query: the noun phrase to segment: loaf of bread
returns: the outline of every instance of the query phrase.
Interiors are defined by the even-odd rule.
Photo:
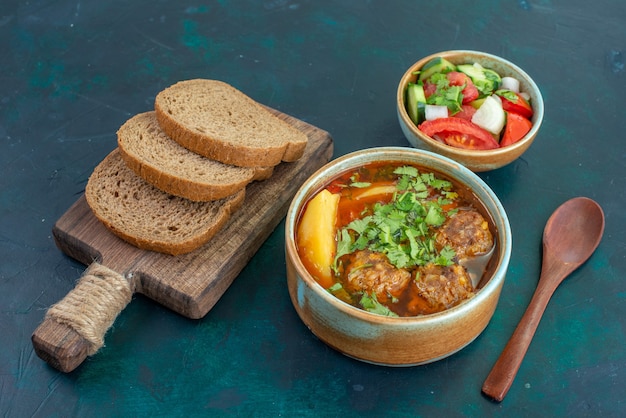
[[[183,147],[166,135],[160,128],[154,110],[133,116],[121,126],[117,133],[119,150],[127,166],[150,184],[168,193],[195,201],[207,201],[220,199],[231,195],[242,189],[252,181],[268,179],[272,174],[274,167],[239,167],[222,163],[202,156]]]
[[[179,82],[163,90],[156,96],[155,103],[156,116],[161,127],[166,134],[187,149],[211,159],[227,164],[245,167],[274,166],[283,161],[292,162],[303,156],[307,141],[305,134],[281,120],[260,104],[228,84],[217,80],[194,79]]]
[[[121,157],[119,149],[115,149],[97,166],[88,181],[85,192],[86,200],[96,217],[110,230],[122,239],[139,248],[175,255],[190,252],[205,243],[225,224],[232,214],[244,202],[245,188],[230,196],[222,199],[208,202],[194,202],[190,200],[173,196],[156,188],[139,177],[126,165]]]

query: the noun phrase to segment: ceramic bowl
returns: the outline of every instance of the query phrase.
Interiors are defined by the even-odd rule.
[[[461,163],[473,171],[478,172],[496,169],[506,165],[518,158],[528,149],[535,139],[540,128],[544,114],[544,105],[541,93],[537,85],[529,75],[516,65],[500,57],[482,52],[460,50],[441,52],[425,57],[413,64],[403,75],[398,86],[396,100],[397,114],[402,131],[409,142],[412,146],[438,153]],[[469,150],[452,147],[436,140],[422,133],[409,117],[406,108],[405,92],[409,82],[415,82],[417,77],[414,72],[421,69],[427,62],[436,57],[442,57],[456,65],[467,63],[478,63],[497,72],[502,76],[509,76],[517,78],[520,82],[520,90],[529,93],[534,112],[532,119],[533,127],[521,140],[509,146],[491,150]]]
[[[365,362],[391,366],[407,366],[425,364],[451,355],[469,344],[483,331],[495,311],[509,262],[511,251],[511,230],[505,210],[491,189],[474,173],[455,161],[434,153],[409,147],[382,147],[358,151],[333,160],[315,173],[304,183],[294,197],[287,214],[285,230],[285,244],[288,290],[295,310],[306,326],[320,339],[333,348],[346,355]],[[367,312],[343,302],[325,290],[306,269],[298,255],[295,234],[298,218],[305,203],[319,190],[338,174],[374,161],[398,161],[417,165],[437,172],[469,188],[483,203],[494,223],[494,234],[496,248],[486,274],[479,285],[475,296],[454,307],[439,313],[414,317],[389,317]]]

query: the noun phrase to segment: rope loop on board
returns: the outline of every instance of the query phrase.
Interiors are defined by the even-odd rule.
[[[133,292],[127,279],[120,274],[94,261],[85,272],[74,289],[47,311],[46,318],[52,319],[73,329],[90,344],[88,355],[93,355],[104,346],[104,336],[119,314],[131,300]]]

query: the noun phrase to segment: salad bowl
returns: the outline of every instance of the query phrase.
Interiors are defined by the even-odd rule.
[[[544,115],[544,105],[541,93],[537,85],[529,75],[516,65],[503,58],[488,53],[465,50],[439,52],[422,58],[407,69],[403,75],[398,85],[396,97],[397,116],[404,136],[413,147],[420,148],[440,154],[459,162],[474,172],[481,172],[495,169],[505,166],[520,157],[531,145],[535,139],[541,126]],[[450,145],[439,137],[427,135],[418,125],[422,121],[411,117],[407,104],[412,101],[406,97],[410,85],[419,83],[420,73],[425,72],[424,67],[430,66],[435,60],[443,59],[457,67],[461,66],[470,67],[474,65],[495,72],[502,78],[512,79],[516,81],[519,89],[532,107],[532,115],[528,118],[532,126],[522,137],[512,144],[505,146],[498,146],[498,142],[503,145],[502,134],[492,134],[497,144],[489,149],[482,149],[472,144],[466,145]],[[505,121],[511,119],[510,112],[505,112]],[[506,125],[501,131],[506,131]],[[471,70],[467,73],[472,75]],[[502,101],[498,96],[497,100]]]

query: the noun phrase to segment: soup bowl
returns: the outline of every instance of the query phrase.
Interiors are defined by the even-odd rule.
[[[537,85],[529,75],[518,66],[503,58],[483,52],[463,50],[437,52],[425,57],[411,65],[402,76],[397,88],[396,99],[397,116],[403,133],[410,144],[415,147],[438,153],[459,162],[475,172],[487,171],[502,167],[512,162],[521,156],[531,145],[535,139],[542,123],[544,115],[544,105],[541,92]],[[408,83],[415,83],[417,78],[416,71],[420,71],[424,65],[438,57],[442,57],[456,65],[477,63],[496,72],[503,77],[507,76],[516,78],[519,82],[521,91],[528,94],[533,108],[532,127],[528,133],[515,143],[504,147],[487,150],[464,149],[448,145],[423,133],[410,118],[406,106],[406,94]]]
[[[369,363],[391,366],[411,366],[429,363],[449,356],[471,343],[487,326],[496,308],[509,262],[512,244],[510,227],[506,213],[494,192],[474,173],[459,163],[432,152],[406,147],[379,147],[354,152],[333,160],[313,174],[299,189],[292,200],[286,217],[285,236],[285,247],[288,290],[293,305],[297,314],[314,335],[331,347],[348,356]],[[371,163],[382,161],[407,163],[434,172],[468,189],[481,203],[491,221],[490,228],[494,237],[495,249],[486,271],[476,289],[474,296],[453,307],[438,313],[409,317],[391,317],[365,311],[340,300],[320,285],[307,269],[298,254],[296,233],[299,218],[308,200],[334,178],[347,171]]]

